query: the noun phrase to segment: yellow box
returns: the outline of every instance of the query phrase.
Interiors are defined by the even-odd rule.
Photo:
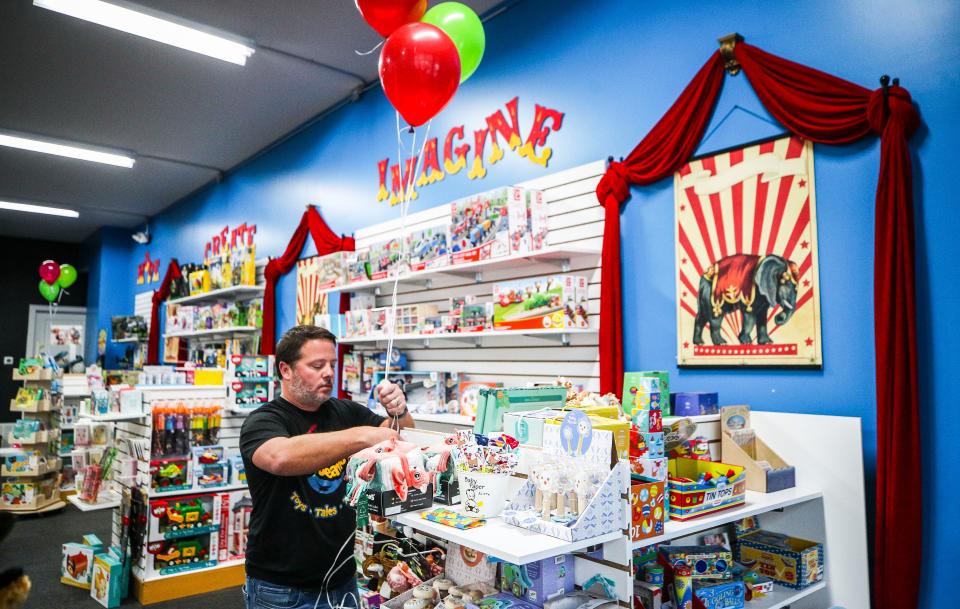
[[[630,425],[628,421],[623,421],[609,418],[590,415],[589,419],[594,430],[608,430],[612,432],[616,452],[619,459],[627,459],[629,454],[629,431]],[[547,420],[547,424],[561,425],[563,417]]]
[[[202,368],[194,370],[194,385],[224,385],[224,373],[222,370],[214,369],[203,369]]]
[[[569,405],[564,407],[561,411],[574,410],[580,410],[591,416],[606,418],[616,420],[620,419],[621,411],[619,407],[613,405],[605,406],[583,406]]]

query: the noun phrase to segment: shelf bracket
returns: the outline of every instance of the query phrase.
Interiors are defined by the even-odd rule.
[[[569,346],[570,342],[570,335],[565,332],[558,334],[530,335],[526,336],[534,336],[545,339],[551,341],[560,342],[564,346]]]

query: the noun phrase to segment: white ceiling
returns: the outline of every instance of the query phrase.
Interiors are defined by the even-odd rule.
[[[139,4],[253,40],[258,50],[242,67],[32,6],[31,0],[0,0],[0,128],[135,152],[137,160],[133,170],[0,147],[0,198],[70,207],[82,213],[78,220],[0,210],[0,235],[80,242],[101,226],[133,227],[229,170],[364,87],[377,83],[377,52],[361,57],[354,50],[371,50],[381,39],[362,19],[351,0],[139,0]],[[462,0],[482,16],[514,2],[499,0]]]

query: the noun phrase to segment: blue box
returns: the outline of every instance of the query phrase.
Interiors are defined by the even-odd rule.
[[[704,605],[708,609],[743,609],[745,605],[745,584],[739,580],[705,582],[701,580],[694,583],[694,594]]]
[[[645,432],[647,433],[642,433],[648,452],[644,457],[651,459],[657,459],[665,457],[665,449],[664,432]]]
[[[575,586],[573,557],[566,555],[560,555],[520,566],[504,562],[501,567],[501,589],[519,598],[542,607],[547,600],[557,596],[561,596],[573,592]]]
[[[97,554],[94,560],[93,571],[90,592],[91,597],[105,607],[111,609],[120,606],[123,580],[122,567],[121,562],[108,553]]]
[[[718,393],[714,392],[679,392],[670,394],[672,416],[692,416],[712,414],[719,414],[719,406]]]

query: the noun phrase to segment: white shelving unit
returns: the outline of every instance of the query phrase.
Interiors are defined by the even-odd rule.
[[[582,335],[597,334],[598,330],[594,328],[567,328],[565,329],[509,330],[488,330],[473,332],[422,334],[399,334],[394,337],[394,343],[419,342],[425,348],[429,347],[432,341],[453,343],[462,342],[473,343],[479,345],[483,338],[500,337],[508,338],[521,337],[537,337],[554,340],[565,345],[569,345],[571,335]],[[355,345],[366,344],[387,343],[388,338],[384,336],[374,337],[346,338],[340,340],[341,343]]]
[[[239,285],[210,291],[204,293],[180,298],[166,301],[169,304],[196,304],[208,302],[215,302],[219,300],[239,300],[255,298],[263,294],[264,289],[264,285]]]
[[[119,506],[121,499],[119,494],[114,491],[102,491],[99,495],[96,503],[91,504],[81,501],[77,495],[70,495],[66,497],[67,501],[75,506],[82,511],[87,512],[114,508]]]
[[[219,336],[229,336],[235,334],[240,334],[257,332],[261,329],[253,326],[239,326],[241,327],[220,328],[208,329],[186,332],[164,333],[164,338],[178,337],[191,338]]]

